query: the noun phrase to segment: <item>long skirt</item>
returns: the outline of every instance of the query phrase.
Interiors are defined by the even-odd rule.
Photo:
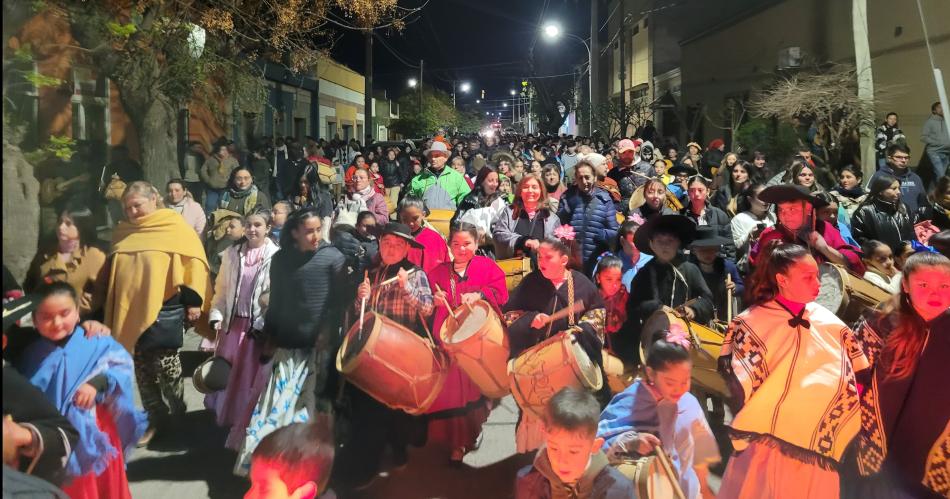
[[[753,442],[744,450],[733,455],[729,462],[723,477],[718,497],[734,499],[802,498],[817,499],[835,499],[839,497],[839,476],[837,472],[787,456],[774,446],[759,442]]]
[[[233,470],[236,475],[246,476],[249,470],[251,455],[263,438],[277,429],[295,423],[304,423],[310,421],[315,414],[316,398],[315,392],[317,380],[315,349],[277,349],[273,358],[270,376],[254,408]]]
[[[490,412],[490,407],[482,395],[478,387],[456,363],[452,362],[449,367],[446,380],[441,392],[429,410],[428,442],[444,446],[450,450],[462,449],[466,451],[474,449],[477,439]]]
[[[227,385],[224,390],[210,394],[205,397],[205,407],[216,413],[216,422],[220,427],[231,428],[226,444],[229,449],[238,450],[245,435],[254,406],[266,384],[271,368],[270,363],[261,364],[260,359],[262,348],[261,343],[246,336],[250,328],[250,318],[235,317],[230,324],[226,334],[218,336],[216,355],[223,357],[231,363],[231,370]]]
[[[72,480],[63,490],[72,499],[132,499],[126,474],[122,443],[118,435],[118,431],[111,415],[102,404],[96,407],[96,419],[98,428],[108,435],[110,444],[118,451],[117,455],[110,461],[104,471],[97,476],[93,471]]]

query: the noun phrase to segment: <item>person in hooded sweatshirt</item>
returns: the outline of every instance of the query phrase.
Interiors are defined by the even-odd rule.
[[[637,497],[632,481],[608,464],[607,456],[601,450],[605,439],[597,436],[600,408],[595,396],[586,390],[567,387],[555,394],[548,403],[546,414],[545,435],[545,444],[538,452],[532,465],[519,470],[515,488],[515,499],[627,499]]]
[[[911,171],[909,167],[910,153],[909,147],[900,143],[896,143],[887,147],[886,154],[887,163],[872,176],[867,185],[867,189],[879,177],[883,175],[890,175],[894,177],[900,182],[901,198],[911,213],[916,213],[919,207],[927,204],[927,199],[923,181],[917,174]]]

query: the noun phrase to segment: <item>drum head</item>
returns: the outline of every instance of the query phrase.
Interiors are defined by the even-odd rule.
[[[592,390],[599,390],[603,385],[603,379],[601,370],[597,364],[590,359],[579,343],[572,339],[570,339],[570,347],[576,360],[576,364],[582,381],[586,387]]]
[[[360,334],[358,320],[351,328],[344,344],[343,360],[342,365],[347,365],[356,358],[363,349],[368,341],[374,330],[375,324],[377,317],[376,313],[366,313],[364,319],[362,334]]]
[[[470,338],[481,330],[487,321],[488,311],[486,307],[481,303],[476,303],[473,307],[470,312],[462,307],[463,312],[462,323],[453,335],[449,339],[449,343],[460,343]]]
[[[843,303],[843,298],[846,292],[846,283],[840,269],[832,264],[824,263],[819,266],[819,271],[820,289],[819,294],[815,301],[829,310],[834,313],[838,313]]]

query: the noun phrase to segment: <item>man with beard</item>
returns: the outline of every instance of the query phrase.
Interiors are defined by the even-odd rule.
[[[629,199],[637,188],[642,185],[651,177],[656,175],[651,163],[643,161],[637,162],[638,157],[636,145],[629,139],[622,139],[618,145],[618,165],[606,174],[618,184],[621,194],[621,206],[625,214],[628,210]],[[650,154],[652,160],[652,145],[650,145]]]

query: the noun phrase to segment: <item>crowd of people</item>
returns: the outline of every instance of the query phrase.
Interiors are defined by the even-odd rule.
[[[250,498],[280,485],[284,497],[323,497],[328,489],[364,489],[385,470],[407,464],[410,446],[438,447],[455,467],[479,445],[482,428],[496,402],[449,356],[437,394],[416,411],[393,407],[374,390],[347,379],[348,342],[364,341],[364,323],[410,331],[441,351],[459,310],[481,303],[501,320],[516,376],[521,357],[566,336],[605,378],[608,364],[618,359],[625,382],[619,389],[605,382],[566,388],[532,403],[518,397],[517,452],[538,452],[532,465],[517,476],[516,497],[633,497],[639,492],[620,468],[654,452],[668,459],[683,498],[711,497],[708,468],[723,459],[710,425],[721,427],[725,403],[732,412],[729,432],[734,450],[723,477],[719,497],[948,497],[949,397],[937,397],[950,354],[950,177],[941,175],[928,186],[909,168],[910,152],[889,114],[877,172],[865,181],[860,166],[823,164],[806,144],[788,160],[753,151],[727,151],[723,139],[680,147],[635,137],[606,140],[567,136],[459,136],[367,146],[353,142],[277,139],[246,152],[220,140],[205,158],[200,144],[189,144],[180,177],[158,187],[144,181],[130,158],[106,167],[101,179],[102,209],[88,206],[88,193],[57,201],[49,245],[42,247],[22,287],[4,277],[4,420],[4,462],[59,486],[71,497],[130,497],[123,462],[135,446],[146,446],[187,410],[180,353],[185,329],[195,328],[209,357],[192,380],[236,454],[234,474],[251,476]],[[817,300],[833,270],[872,286],[883,298],[854,315]],[[728,393],[690,389],[700,342],[690,327],[701,326],[719,334],[718,370]],[[104,222],[113,226],[110,245],[101,245],[96,230]],[[679,320],[657,330],[652,324],[659,313]],[[135,382],[141,395],[141,410],[131,398]],[[510,262],[524,270],[513,283]]]

